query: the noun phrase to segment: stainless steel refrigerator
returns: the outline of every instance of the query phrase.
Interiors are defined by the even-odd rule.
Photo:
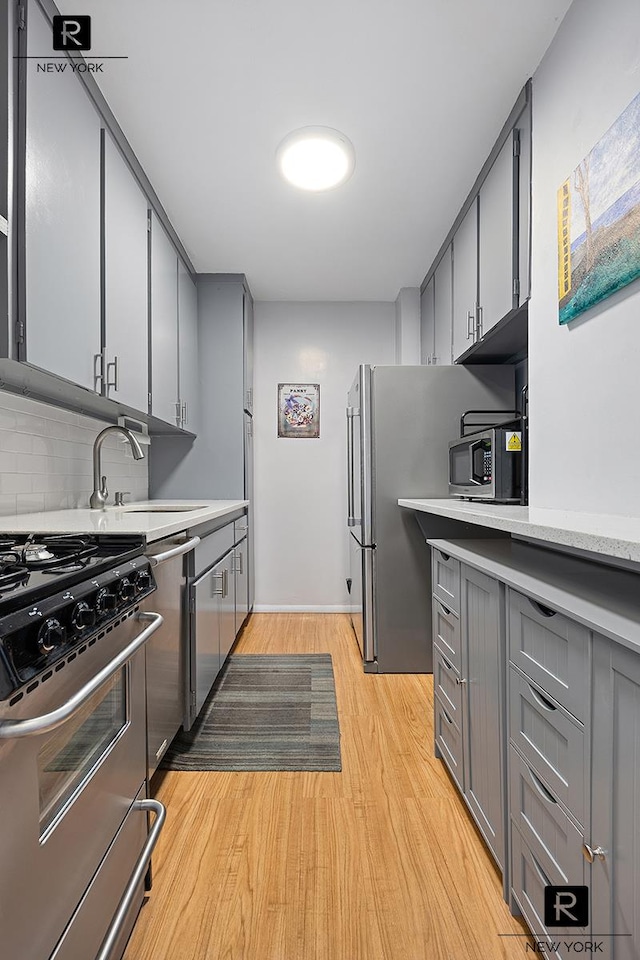
[[[448,442],[459,435],[461,415],[470,409],[501,410],[514,408],[514,368],[508,365],[476,366],[360,366],[347,399],[347,465],[348,533],[350,570],[347,582],[351,620],[367,672],[432,672],[431,583],[429,552],[412,513],[397,506],[398,498],[432,498],[448,496]]]

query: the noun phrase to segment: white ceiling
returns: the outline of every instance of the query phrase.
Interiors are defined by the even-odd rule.
[[[93,55],[128,55],[128,60],[106,60],[101,87],[199,272],[245,272],[256,300],[394,300],[401,287],[419,285],[483,163],[522,86],[535,69],[571,2],[564,0],[266,0],[72,0],[73,13],[92,14]],[[353,141],[357,168],[348,183],[324,194],[307,194],[280,180],[275,163],[275,149],[287,132],[306,125],[334,126]]]

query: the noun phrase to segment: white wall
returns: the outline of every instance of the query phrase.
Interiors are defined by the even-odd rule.
[[[529,329],[529,355],[531,452],[530,505],[634,516],[640,515],[640,448],[638,426],[640,367],[640,282],[635,282],[569,325],[560,328],[557,317],[556,190],[640,90],[640,3],[636,0],[575,0],[533,79],[533,200],[532,289]]]
[[[0,391],[0,516],[88,506],[89,497],[93,488],[92,463],[93,441],[106,422],[66,411],[22,396]],[[134,461],[128,444],[115,435],[106,438],[103,448],[103,466],[107,477],[111,503],[116,490],[131,492],[130,500],[146,500],[148,495],[148,457],[140,461]]]
[[[392,364],[395,358],[395,303],[355,302],[256,302],[254,343],[255,437],[255,493],[256,609],[346,609],[347,546],[346,533],[346,395],[360,363]],[[277,386],[278,382],[320,382],[320,439],[277,439]]]
[[[421,330],[420,328],[421,310],[420,289],[416,287],[405,287],[400,290],[395,303],[396,318],[395,347],[395,360],[397,364],[420,365]]]

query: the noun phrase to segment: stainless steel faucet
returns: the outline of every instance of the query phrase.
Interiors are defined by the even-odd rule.
[[[105,428],[96,437],[93,448],[93,474],[94,488],[90,500],[90,509],[104,509],[108,496],[106,476],[102,475],[101,451],[104,440],[111,433],[117,433],[123,435],[130,445],[134,459],[139,460],[144,458],[145,454],[133,433],[125,427],[113,425]]]

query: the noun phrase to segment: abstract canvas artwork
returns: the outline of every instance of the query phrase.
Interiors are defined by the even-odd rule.
[[[287,438],[319,438],[319,384],[287,384],[279,383],[278,388],[278,437]]]
[[[558,190],[558,266],[559,322],[564,325],[640,276],[640,93],[630,104]]]

